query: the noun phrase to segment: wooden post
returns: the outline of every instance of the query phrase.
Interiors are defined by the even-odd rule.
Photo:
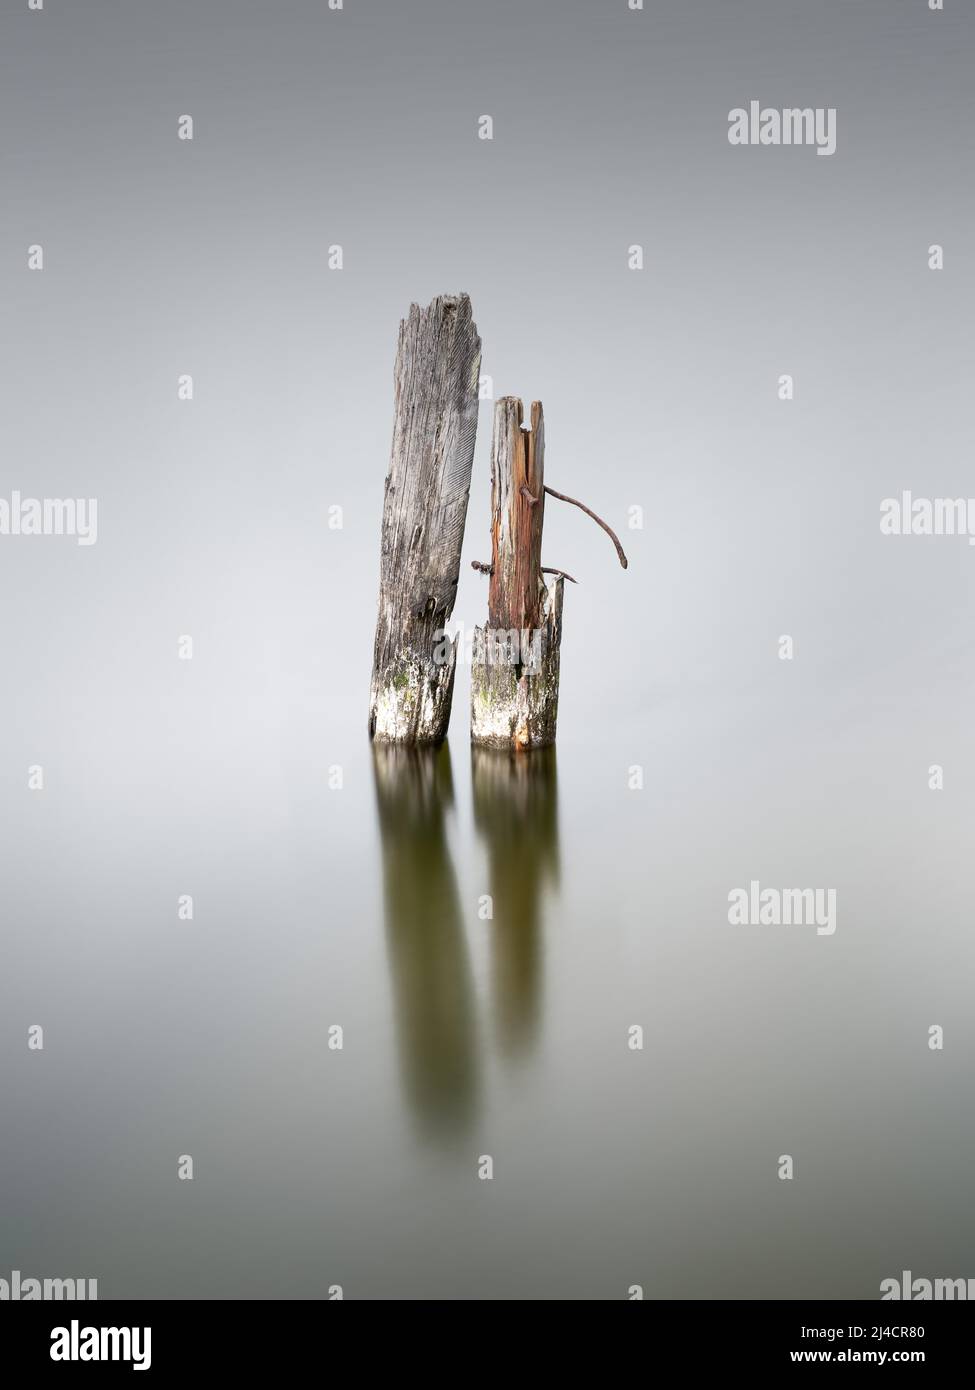
[[[375,741],[395,743],[437,743],[445,737],[450,713],[457,653],[456,644],[442,637],[456,597],[476,434],[481,346],[467,294],[439,296],[424,310],[413,304],[400,329],[394,377],[395,411],[391,459],[386,480],[381,549],[381,578],[370,701],[369,734]]]
[[[541,548],[544,507],[544,422],[541,402],[532,403],[530,430],[523,426],[523,405],[519,398],[505,397],[496,402],[492,448],[492,552],[487,629],[475,629],[473,648],[471,730],[473,744],[486,747],[524,749],[552,745],[556,739],[563,581],[560,573],[548,587],[542,579]]]

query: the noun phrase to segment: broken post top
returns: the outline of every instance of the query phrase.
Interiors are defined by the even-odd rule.
[[[394,377],[395,413],[382,542],[382,585],[395,586],[402,606],[416,613],[429,611],[441,625],[450,614],[454,602],[469,493],[476,432],[481,345],[467,294],[437,296],[425,309],[414,303],[400,326]]]
[[[509,396],[496,401],[492,450],[492,566],[488,599],[490,627],[497,629],[535,629],[540,627],[544,585],[541,574],[541,549],[544,509],[544,421],[541,401],[531,403],[531,428],[523,426],[523,406],[520,398]]]

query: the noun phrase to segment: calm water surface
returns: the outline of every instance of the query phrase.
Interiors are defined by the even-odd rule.
[[[822,697],[715,696],[706,691],[657,706],[653,724],[622,712],[603,729],[568,724],[557,752],[515,758],[472,751],[460,736],[433,753],[377,748],[349,735],[341,790],[328,789],[327,758],[309,759],[319,726],[300,711],[248,744],[235,720],[200,727],[196,761],[182,747],[174,780],[161,755],[140,761],[140,724],[97,736],[132,758],[114,767],[80,749],[66,763],[73,814],[50,798],[11,827],[13,908],[3,1006],[10,1030],[48,1020],[46,1052],[8,1056],[2,1145],[7,1263],[28,1272],[97,1276],[104,1296],[310,1296],[341,1283],[347,1297],[623,1297],[634,1283],[649,1296],[876,1296],[880,1279],[903,1268],[965,1274],[971,1249],[970,1108],[963,1105],[971,948],[960,829],[931,802],[889,793],[890,728],[861,722],[857,698],[824,721]],[[806,928],[730,928],[726,894],[754,877],[771,884],[836,887],[839,927],[831,939]],[[924,1046],[929,1022],[943,1022],[953,1046],[936,1056]],[[175,921],[176,894],[193,889],[195,921]],[[194,1155],[194,1182],[176,1181],[177,1156]],[[795,1182],[776,1178],[781,1153],[795,1157]],[[153,786],[152,814],[130,814],[147,787]],[[493,1180],[478,1179],[481,1157],[493,1158]],[[345,1033],[342,1051],[328,1047],[334,1024]],[[632,1026],[643,1028],[643,1050],[628,1047]],[[188,731],[178,699],[169,718]]]

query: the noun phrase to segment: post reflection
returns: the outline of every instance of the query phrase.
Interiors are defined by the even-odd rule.
[[[552,747],[514,754],[472,747],[472,777],[475,826],[486,845],[494,916],[491,925],[492,996],[495,1034],[500,1051],[511,1061],[527,1054],[538,1033],[543,978],[542,906],[546,887],[557,890],[559,874],[556,750]]]
[[[383,862],[387,948],[393,988],[402,1079],[413,1115],[424,1132],[443,1138],[469,1131],[476,1112],[477,1070],[473,985],[456,878],[447,843],[446,818],[454,799],[449,749],[446,744],[436,749],[373,745],[374,769]]]

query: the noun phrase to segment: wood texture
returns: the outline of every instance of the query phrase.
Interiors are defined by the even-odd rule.
[[[538,628],[541,602],[541,544],[544,509],[544,422],[541,402],[531,404],[531,430],[524,428],[522,400],[506,396],[496,403],[492,447],[492,568],[489,591],[489,624],[495,629]]]
[[[370,702],[369,733],[377,741],[399,743],[437,743],[447,734],[456,662],[456,644],[443,640],[442,631],[452,612],[457,587],[476,436],[481,345],[467,294],[439,296],[424,310],[414,303],[400,328],[394,376],[395,408],[391,458],[386,481],[381,546],[381,577]]]
[[[492,448],[492,549],[487,628],[474,630],[471,718],[472,741],[477,746],[519,750],[549,746],[556,740],[562,611],[564,580],[560,574],[548,588],[542,578],[541,549],[544,508],[544,420],[541,402],[532,403],[530,430],[524,429],[522,401],[509,396],[496,402]]]

